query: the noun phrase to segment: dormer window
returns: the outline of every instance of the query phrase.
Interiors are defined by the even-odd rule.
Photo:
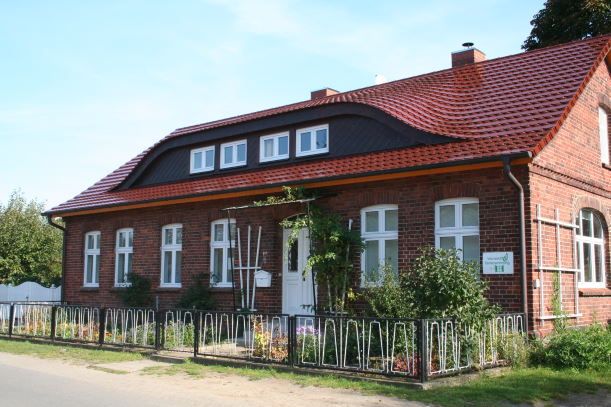
[[[285,159],[289,158],[289,133],[287,132],[264,136],[260,137],[260,162],[265,162]]]
[[[208,146],[210,147],[199,148],[191,150],[190,167],[190,172],[191,174],[210,171],[214,170],[214,160],[215,150],[214,146]]]
[[[220,166],[222,169],[229,168],[246,165],[246,156],[247,140],[241,140],[234,142],[221,144],[221,162]]]
[[[329,149],[328,125],[324,125],[306,128],[297,130],[297,138],[296,142],[297,146],[296,155],[298,157],[318,154],[327,153]]]
[[[608,122],[608,114],[606,110],[599,106],[599,135],[600,139],[601,159],[602,164],[609,165],[610,161],[609,152],[609,145]]]

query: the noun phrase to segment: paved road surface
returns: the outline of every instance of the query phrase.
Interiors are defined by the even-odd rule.
[[[342,390],[304,387],[283,380],[269,379],[253,381],[243,377],[212,373],[201,379],[194,379],[177,376],[150,376],[134,372],[126,374],[114,374],[92,369],[85,366],[69,364],[56,360],[37,359],[33,357],[0,353],[0,406],[15,407],[41,406],[46,407],[72,407],[131,406],[146,407],[153,406],[176,407],[186,406],[235,407],[239,406],[258,407],[288,406],[292,407],[341,406],[359,407],[364,406],[422,406],[422,404],[375,396],[364,396],[355,392]]]

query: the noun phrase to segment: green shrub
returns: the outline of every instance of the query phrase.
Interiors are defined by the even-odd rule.
[[[153,304],[151,290],[151,280],[147,278],[134,273],[128,273],[128,282],[131,284],[119,293],[122,300],[127,307],[151,307]]]
[[[488,284],[479,278],[479,267],[477,263],[460,261],[455,252],[427,247],[421,250],[421,254],[414,262],[410,268],[396,275],[383,267],[383,283],[378,287],[373,287],[367,290],[363,294],[373,314],[379,317],[398,318],[455,318],[469,325],[479,324],[483,321],[491,318],[498,313],[499,309],[489,303],[484,294]]]
[[[534,341],[532,347],[531,361],[535,364],[558,368],[594,369],[607,368],[611,365],[611,327],[604,328],[599,325],[593,325],[585,328],[567,329],[555,331],[543,341]]]
[[[528,365],[530,356],[531,348],[525,336],[520,333],[512,333],[498,337],[496,347],[498,354],[498,359],[503,361],[508,365],[514,367],[525,367]]]
[[[216,304],[210,294],[209,287],[204,284],[205,276],[201,274],[195,278],[195,284],[188,288],[184,293],[177,304],[179,308],[204,310],[213,310]]]

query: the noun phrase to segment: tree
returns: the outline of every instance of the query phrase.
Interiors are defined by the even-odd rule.
[[[532,31],[521,47],[526,50],[530,50],[595,36],[611,33],[611,2],[607,0],[547,0],[544,7],[531,20]]]
[[[0,283],[17,285],[27,281],[33,281],[45,286],[59,285],[61,280],[61,274],[63,235],[61,231],[49,225],[40,214],[44,209],[44,204],[35,200],[27,202],[22,193],[18,191],[13,191],[6,206],[0,204]]]

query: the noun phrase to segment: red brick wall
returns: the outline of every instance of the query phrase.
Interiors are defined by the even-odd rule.
[[[520,307],[517,195],[514,188],[504,177],[500,168],[481,171],[414,178],[397,181],[352,186],[324,191],[332,196],[319,200],[317,204],[324,206],[355,222],[353,228],[360,229],[360,210],[367,206],[379,204],[397,204],[399,208],[399,268],[406,268],[418,254],[418,247],[434,244],[434,203],[438,200],[462,197],[477,197],[480,201],[480,217],[481,251],[513,251],[515,255],[515,275],[482,277],[490,281],[489,295],[492,301],[501,305],[508,311],[519,311]],[[114,250],[116,229],[127,227],[134,227],[134,245],[133,272],[150,277],[162,307],[174,305],[182,290],[159,289],[161,226],[172,223],[183,223],[183,289],[192,284],[194,276],[203,273],[209,282],[210,256],[210,222],[225,216],[220,212],[219,208],[246,203],[250,201],[218,201],[209,203],[186,204],[165,207],[77,217],[67,219],[66,300],[73,303],[120,304],[114,284]],[[236,213],[237,224],[242,230],[242,241],[245,248],[245,230],[248,224],[253,225],[253,235],[259,224],[263,228],[261,248],[262,267],[273,274],[272,287],[258,289],[256,307],[262,311],[281,312],[281,263],[282,231],[278,223],[284,218],[303,211],[298,205],[294,205],[248,209]],[[96,290],[83,289],[83,255],[84,233],[92,230],[101,230],[101,260],[100,287]],[[228,309],[233,307],[231,291],[215,288],[214,293],[221,307]],[[354,254],[355,267],[360,268],[359,256]],[[523,179],[527,174],[518,172]],[[356,277],[353,285],[359,285]]]
[[[548,333],[553,327],[552,320],[538,320],[540,309],[540,289],[533,289],[533,281],[540,278],[536,266],[538,255],[537,226],[535,221],[537,204],[541,205],[542,216],[554,218],[554,210],[558,209],[562,221],[571,222],[582,208],[591,208],[600,213],[608,226],[611,219],[610,170],[601,165],[598,125],[598,105],[610,108],[609,101],[611,82],[607,66],[603,63],[597,70],[554,139],[537,155],[530,166],[530,199],[527,206],[532,220],[528,225],[529,241],[528,263],[532,272],[529,276],[530,283],[529,292],[531,308],[535,317],[531,326],[540,334]],[[582,317],[569,319],[569,325],[586,325],[595,321],[608,322],[611,318],[611,290],[580,289],[582,294],[578,299]],[[556,255],[556,233],[553,225],[542,228],[544,235],[542,250],[546,266],[559,264]],[[572,235],[568,229],[562,229],[560,234],[562,266],[573,267],[574,248]],[[575,307],[574,280],[571,274],[562,275],[563,287],[563,305],[566,312],[572,313]],[[544,302],[543,307],[545,315],[551,315],[552,281],[553,272],[545,272],[543,279]],[[605,234],[607,289],[611,280],[609,257],[609,231],[607,227]]]

